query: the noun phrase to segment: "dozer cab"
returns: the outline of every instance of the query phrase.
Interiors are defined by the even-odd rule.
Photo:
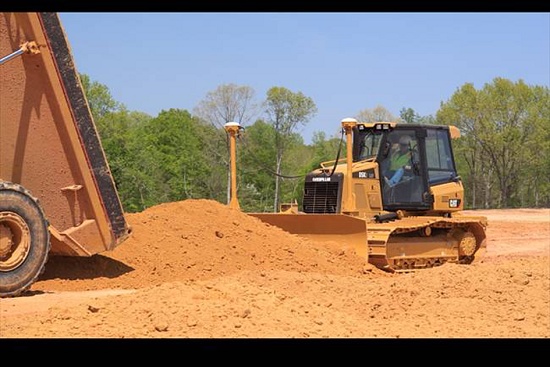
[[[486,247],[486,234],[487,218],[480,216],[466,216],[460,213],[464,210],[463,185],[455,166],[451,140],[460,136],[459,130],[452,126],[397,123],[391,122],[361,123],[349,118],[342,121],[347,143],[347,155],[345,159],[321,163],[320,167],[306,176],[301,208],[294,204],[283,204],[279,213],[249,213],[265,222],[279,227],[289,232],[315,239],[336,241],[353,247],[358,255],[379,268],[395,272],[436,266],[446,262],[469,263],[480,258]],[[397,165],[391,160],[398,154]]]
[[[66,36],[56,13],[0,13],[0,260],[0,297],[11,297],[19,295],[28,290],[45,268],[49,255],[90,256],[116,247],[130,235],[131,229],[125,219],[120,200],[78,75],[75,68]]]

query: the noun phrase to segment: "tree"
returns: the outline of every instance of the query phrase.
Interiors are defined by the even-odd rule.
[[[279,204],[279,194],[280,178],[284,153],[293,142],[292,137],[293,132],[298,125],[304,125],[317,113],[317,108],[313,100],[300,92],[295,93],[283,87],[273,87],[267,91],[266,107],[265,112],[267,116],[267,120],[274,128],[274,134],[276,154],[276,169],[275,186],[274,211],[277,211]]]
[[[419,117],[417,113],[411,108],[402,108],[400,111],[400,117],[404,122],[409,123],[415,123],[418,121]]]
[[[428,115],[424,116],[418,116],[417,120],[416,122],[420,124],[437,124],[435,117],[432,115]]]
[[[227,122],[237,122],[244,127],[258,114],[259,110],[258,104],[254,102],[255,92],[253,88],[249,86],[241,86],[234,84],[224,84],[217,87],[216,90],[208,92],[204,99],[193,109],[193,114],[210,123],[218,128],[223,128]]]
[[[144,143],[136,134],[137,130],[148,123],[153,118],[143,112],[133,111],[129,111],[124,108],[120,111],[108,113],[98,120],[98,129],[102,139],[102,144],[124,208],[130,212],[142,209],[143,207],[134,203],[138,202],[133,198],[137,197],[136,184],[143,181],[137,179],[142,175],[137,168],[141,165],[140,158]],[[147,172],[143,172],[142,176],[147,176]]]
[[[365,109],[360,111],[356,117],[357,120],[361,122],[384,122],[391,121],[389,122],[397,121],[397,118],[390,113],[386,108],[378,104],[374,109]]]
[[[229,122],[236,122],[244,127],[251,121],[253,117],[257,116],[259,111],[259,106],[254,100],[255,93],[254,89],[248,86],[241,86],[234,84],[224,84],[217,87],[216,90],[208,92],[204,99],[200,101],[193,111],[194,115],[202,119],[205,123],[210,124],[219,129],[222,134],[216,134],[216,138],[206,140],[206,144],[211,147],[211,152],[218,152],[217,147],[224,144],[227,149],[218,156],[213,157],[217,160],[225,163],[227,175],[226,194],[228,203],[230,202],[231,188],[231,180],[229,166],[229,142],[228,137],[224,131],[224,125]]]
[[[274,170],[273,164],[276,160],[276,152],[274,144],[274,138],[275,132],[273,126],[262,120],[257,120],[255,123],[245,129],[238,142],[240,161],[238,168],[238,176],[242,177],[242,182],[239,182],[239,199],[241,207],[246,211],[258,211],[262,212],[271,209],[274,194],[274,182],[273,178]]]
[[[138,140],[135,133],[139,126],[145,124],[152,118],[145,113],[127,110],[124,105],[114,100],[107,86],[96,81],[92,81],[88,75],[80,74],[81,83],[100,137],[103,148],[124,209],[128,211],[135,211],[144,207],[136,204],[135,198],[139,196],[136,191],[136,185],[148,177],[146,173],[139,170],[139,163],[136,158],[142,150],[142,141]],[[140,176],[144,176],[140,182]]]
[[[282,203],[295,202],[293,201],[301,202],[303,194],[303,188],[305,177],[309,170],[307,169],[314,156],[314,152],[312,147],[304,145],[303,139],[301,135],[297,133],[293,133],[289,136],[289,140],[281,165],[281,172],[280,176],[274,176],[280,178],[280,186],[279,202]]]
[[[478,188],[483,192],[484,207],[508,207],[521,205],[526,203],[522,192],[529,189],[533,192],[542,193],[548,199],[548,186],[546,177],[548,173],[543,167],[548,167],[548,149],[547,142],[550,117],[549,109],[550,101],[548,87],[530,87],[521,80],[515,83],[502,78],[495,78],[491,84],[486,84],[479,92],[469,83],[460,88],[447,102],[443,103],[437,114],[438,123],[457,125],[464,135],[457,150],[466,162],[469,169],[470,186],[473,190],[473,203]],[[498,191],[493,190],[493,186],[498,187]]]
[[[174,201],[190,198],[208,198],[223,201],[225,185],[220,184],[228,171],[219,157],[225,157],[228,153],[225,143],[225,131],[205,123],[185,110],[172,109],[162,112],[155,118],[139,111],[128,111],[125,106],[113,100],[106,86],[96,82],[91,82],[87,76],[82,75],[83,85],[102,143],[107,158],[125,211],[135,212],[163,202]],[[215,144],[216,140],[220,140],[223,144]]]
[[[345,155],[346,151],[346,144],[344,135],[336,136],[327,139],[325,132],[317,132],[313,134],[312,142],[313,154],[312,159],[306,169],[308,172],[319,167],[322,162],[336,160],[339,150],[341,155]]]
[[[91,81],[90,77],[86,74],[79,74],[82,85],[93,117],[96,121],[108,113],[117,111],[124,107],[123,105],[113,99],[108,87],[96,81]]]

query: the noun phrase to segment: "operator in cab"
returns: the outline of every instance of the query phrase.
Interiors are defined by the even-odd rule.
[[[387,170],[384,175],[385,180],[387,184],[391,187],[395,186],[399,182],[403,176],[404,172],[406,166],[410,165],[411,158],[410,145],[411,139],[409,135],[404,135],[400,137],[400,138],[396,147],[392,147],[389,166]]]

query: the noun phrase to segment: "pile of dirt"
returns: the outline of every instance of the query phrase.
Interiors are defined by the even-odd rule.
[[[53,257],[47,262],[46,271],[25,296],[0,300],[0,338],[368,338],[550,338],[550,209],[527,209],[476,211],[474,215],[486,215],[489,219],[487,253],[483,260],[470,265],[448,264],[411,273],[389,274],[366,264],[350,250],[329,242],[314,242],[292,235],[215,201],[203,200],[189,200],[156,206],[140,213],[126,215],[134,234],[114,251],[87,258]]]
[[[128,214],[127,219],[132,229],[132,236],[113,251],[87,258],[55,256],[48,261],[45,272],[31,290],[36,291],[66,291],[95,290],[108,288],[119,289],[141,288],[171,281],[202,280],[228,275],[247,270],[264,271],[279,270],[353,276],[361,276],[374,272],[385,275],[356,256],[352,249],[343,248],[334,242],[316,243],[284,231],[237,210],[212,200],[197,199],[163,204],[148,209],[140,213]]]

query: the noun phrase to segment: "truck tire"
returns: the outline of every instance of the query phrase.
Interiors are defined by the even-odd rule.
[[[48,258],[50,247],[50,241],[49,224],[39,203],[28,191],[20,185],[10,182],[0,181],[0,298],[17,296],[29,289],[43,271]]]

